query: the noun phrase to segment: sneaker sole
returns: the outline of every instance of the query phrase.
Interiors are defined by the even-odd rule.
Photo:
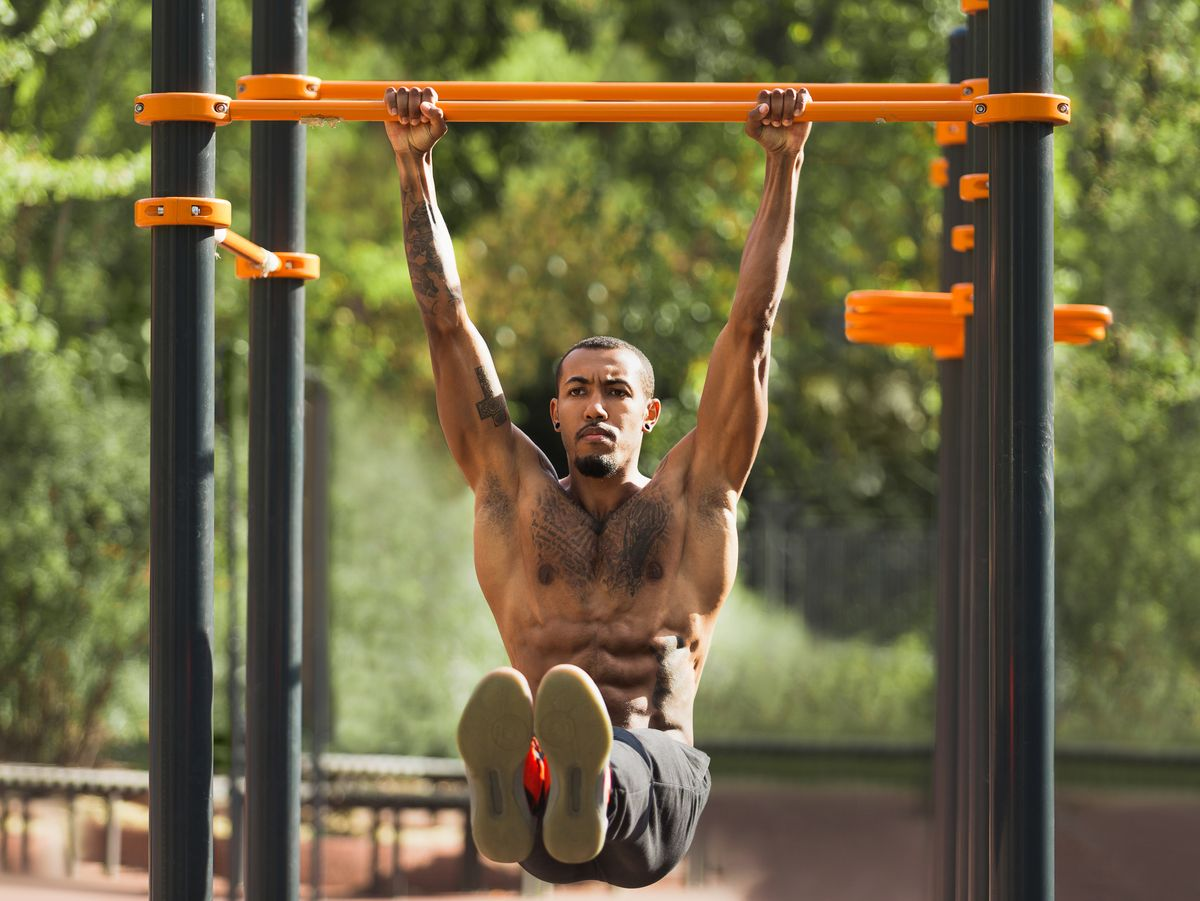
[[[478,851],[490,860],[501,863],[521,862],[531,854],[534,843],[534,821],[525,793],[523,778],[525,761],[529,752],[533,731],[532,697],[526,679],[514,669],[502,668],[488,674],[477,686],[464,708],[457,731],[457,744],[467,772],[472,833]]]
[[[569,664],[552,668],[539,685],[534,714],[534,730],[546,759],[550,774],[550,786],[543,821],[543,842],[548,853],[559,862],[570,864],[584,863],[595,858],[603,848],[607,829],[607,802],[604,796],[604,777],[610,760],[612,744],[612,726],[600,692],[583,670]]]

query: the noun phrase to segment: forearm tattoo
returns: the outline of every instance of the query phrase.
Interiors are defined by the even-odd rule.
[[[430,316],[437,314],[440,303],[445,302],[446,313],[462,301],[461,286],[451,283],[448,277],[446,263],[439,249],[439,237],[434,227],[436,212],[423,200],[415,204],[408,218],[405,234],[406,252],[410,274],[416,298],[424,314]]]
[[[504,425],[508,420],[506,403],[503,393],[497,394],[484,367],[477,367],[475,373],[483,395],[483,399],[475,405],[481,420],[491,419],[496,427]]]

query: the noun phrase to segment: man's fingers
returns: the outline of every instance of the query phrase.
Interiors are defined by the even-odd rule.
[[[783,91],[779,89],[773,89],[771,93],[770,102],[770,121],[773,126],[778,126],[782,123],[783,105]]]
[[[387,113],[391,116],[396,116],[396,92],[395,88],[389,87],[385,91],[385,106]]]
[[[797,98],[797,93],[794,88],[789,88],[784,91],[782,115],[782,125],[789,127],[792,125],[795,114]]]
[[[408,112],[409,124],[415,125],[419,123],[421,114],[421,93],[419,89],[415,88],[410,88],[407,92]]]
[[[446,132],[448,128],[446,123],[444,111],[432,102],[427,101],[422,103],[421,108],[422,113],[429,123],[431,135],[436,139],[442,137]]]

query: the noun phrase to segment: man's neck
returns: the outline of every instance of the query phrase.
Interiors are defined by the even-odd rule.
[[[619,506],[642,489],[651,480],[633,467],[626,471],[620,471],[603,478],[584,477],[571,465],[569,475],[559,482],[564,490],[591,515],[602,522]]]

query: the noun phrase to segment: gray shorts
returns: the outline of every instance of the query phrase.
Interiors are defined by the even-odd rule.
[[[539,817],[534,850],[521,866],[542,881],[559,884],[595,880],[626,888],[644,887],[660,880],[676,866],[690,847],[700,816],[710,793],[709,756],[659,731],[650,729],[627,730],[615,728],[611,765],[613,779],[608,814],[608,827],[604,848],[596,858],[584,864],[562,864],[545,852]]]

